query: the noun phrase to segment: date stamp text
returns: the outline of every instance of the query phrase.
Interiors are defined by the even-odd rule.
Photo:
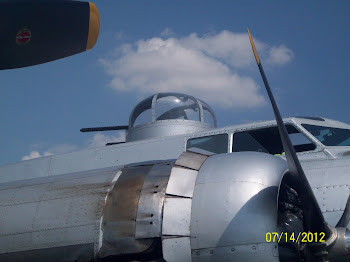
[[[317,242],[315,243],[325,242],[325,234],[324,232],[316,233],[307,232],[291,233],[283,232],[279,234],[280,233],[274,232],[267,232],[266,235],[266,242],[270,243],[271,242],[275,243],[286,242],[299,242],[306,243]]]

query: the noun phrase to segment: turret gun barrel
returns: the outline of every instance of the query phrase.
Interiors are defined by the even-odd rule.
[[[89,132],[106,131],[112,131],[123,130],[127,130],[128,128],[128,126],[126,125],[122,126],[113,126],[101,127],[85,128],[80,129],[80,132]]]

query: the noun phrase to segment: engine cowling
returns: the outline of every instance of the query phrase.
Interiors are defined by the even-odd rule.
[[[266,154],[251,152],[242,152],[238,153],[214,155],[208,157],[203,163],[199,170],[193,186],[192,196],[177,194],[169,191],[170,182],[168,186],[164,209],[162,238],[163,244],[163,254],[166,261],[279,261],[278,247],[276,243],[266,241],[266,232],[277,232],[277,219],[278,193],[282,178],[287,170],[286,162],[279,158]],[[168,234],[168,227],[172,229],[172,235]],[[172,171],[169,181],[172,180],[174,172]],[[192,156],[188,156],[189,163]]]

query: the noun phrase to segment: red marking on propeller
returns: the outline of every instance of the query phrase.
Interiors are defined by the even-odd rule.
[[[31,31],[28,29],[24,29],[20,30],[17,34],[16,39],[16,43],[19,45],[24,45],[28,43],[30,41],[31,37]]]

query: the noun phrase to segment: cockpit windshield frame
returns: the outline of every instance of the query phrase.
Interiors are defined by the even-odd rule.
[[[306,131],[306,132],[310,133],[312,137],[317,140],[317,142],[323,145],[328,147],[331,146],[350,146],[350,129],[348,128],[329,126],[317,125],[306,123],[302,123],[301,125]]]
[[[251,151],[263,152],[275,155],[280,155],[284,154],[284,150],[281,142],[279,133],[278,128],[275,123],[270,125],[256,126],[253,128],[247,128],[240,130],[236,130],[233,132],[232,145],[232,152]],[[307,133],[294,122],[285,122],[285,125],[293,146],[297,153],[310,152],[314,152],[318,150],[319,146]]]

